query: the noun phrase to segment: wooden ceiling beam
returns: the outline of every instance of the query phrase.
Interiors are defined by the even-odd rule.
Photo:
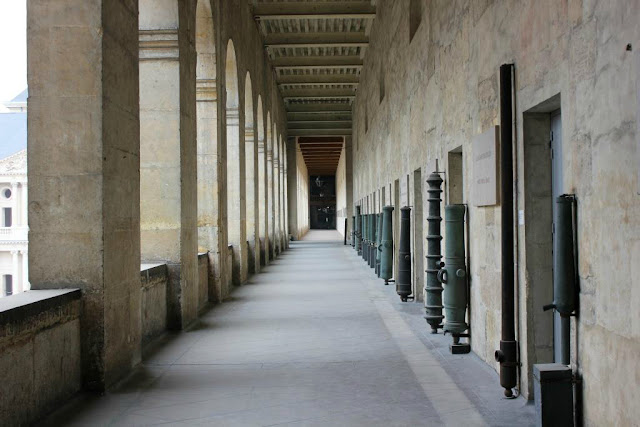
[[[352,132],[351,127],[347,129],[291,129],[287,132],[289,136],[329,136],[333,135],[338,136],[347,135],[351,135]]]
[[[315,16],[330,15],[343,15],[352,16],[356,14],[375,15],[376,9],[370,1],[361,1],[337,2],[289,2],[279,1],[266,3],[264,2],[254,4],[253,9],[253,13],[255,17],[284,15],[301,15],[303,14]]]
[[[288,129],[301,129],[316,128],[321,129],[344,128],[351,128],[353,122],[349,121],[317,121],[313,122],[301,121],[297,122],[293,121],[288,121]]]
[[[312,89],[282,89],[281,91],[283,98],[287,99],[304,98],[315,98],[328,99],[332,98],[355,97],[355,88],[344,88],[340,89],[330,88],[316,88]]]
[[[348,121],[352,120],[352,113],[334,113],[330,111],[325,112],[317,113],[287,113],[287,119],[290,121],[307,121],[311,122],[316,121],[341,121],[343,120]]]
[[[355,74],[312,74],[308,75],[304,74],[297,74],[293,75],[281,75],[277,77],[278,85],[321,85],[334,84],[357,85],[359,81],[359,75]]]
[[[276,69],[280,68],[285,69],[291,67],[303,67],[307,66],[322,67],[348,67],[363,66],[363,60],[358,55],[325,55],[321,56],[280,56],[276,57],[271,60],[272,64]]]
[[[369,42],[368,36],[363,32],[319,32],[315,33],[309,32],[289,32],[285,33],[269,33],[264,38],[264,43],[267,48],[295,48],[324,46],[331,47],[366,47]]]

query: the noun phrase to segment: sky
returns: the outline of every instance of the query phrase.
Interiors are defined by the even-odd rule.
[[[27,87],[27,67],[26,44],[26,0],[0,0],[0,102],[9,101],[21,92]]]

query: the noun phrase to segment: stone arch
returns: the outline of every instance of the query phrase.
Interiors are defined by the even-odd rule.
[[[236,54],[233,42],[230,38],[227,44],[225,66],[225,85],[226,91],[225,96],[226,128],[226,160],[227,220],[228,242],[231,252],[232,278],[232,285],[239,286],[242,282],[243,248],[246,244],[244,240],[244,217],[243,213],[244,199],[241,189],[243,178],[241,172],[243,168],[240,140],[240,125],[239,102],[240,98]]]
[[[218,246],[219,220],[218,150],[216,64],[215,29],[210,0],[198,0],[196,11],[196,32],[195,36],[196,56],[196,110],[197,132],[197,166],[198,230],[198,251],[208,253],[210,267],[208,277],[208,285],[200,288],[208,292],[208,298],[200,298],[200,302],[207,299],[211,301],[220,301],[222,298],[220,286],[220,263]]]
[[[171,329],[179,329],[190,323],[197,317],[198,302],[197,215],[197,172],[194,166],[197,162],[196,100],[195,89],[195,77],[196,57],[184,41],[194,39],[196,2],[184,7],[186,14],[182,9],[182,3],[175,0],[139,0],[139,65],[140,137],[140,231],[141,259],[145,262],[164,262],[169,270],[169,283],[167,287],[167,326]]]
[[[257,217],[256,188],[257,177],[256,166],[257,155],[256,150],[256,135],[254,123],[254,115],[252,83],[250,73],[247,71],[245,81],[245,103],[244,107],[245,115],[245,138],[244,142],[245,152],[245,177],[246,187],[244,192],[246,200],[246,233],[248,245],[248,269],[249,273],[256,273],[259,267],[259,253],[256,252],[257,228],[256,215]]]

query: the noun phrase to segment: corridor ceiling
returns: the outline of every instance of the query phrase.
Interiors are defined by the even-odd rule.
[[[305,158],[320,158],[327,161],[322,170],[335,170],[339,161],[324,151],[322,144],[335,144],[336,138],[352,134],[352,108],[375,14],[375,7],[372,1],[350,0],[249,0],[256,21],[264,41],[266,51],[274,67],[278,85],[284,99],[288,123],[288,136],[293,137],[314,137],[315,144],[307,146]],[[325,140],[317,137],[333,137]]]

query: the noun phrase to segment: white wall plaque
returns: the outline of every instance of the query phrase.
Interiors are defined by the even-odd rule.
[[[498,146],[498,126],[494,126],[482,134],[475,137],[472,146],[473,168],[472,197],[474,206],[489,206],[499,204],[498,179],[498,158],[497,154]]]

